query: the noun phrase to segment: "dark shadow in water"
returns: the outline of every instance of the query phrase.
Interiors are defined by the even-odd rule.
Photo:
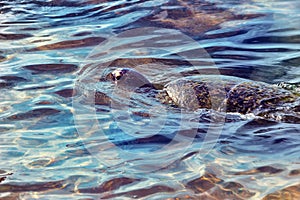
[[[44,45],[40,46],[27,50],[28,52],[35,51],[55,50],[62,49],[78,48],[81,47],[95,46],[104,41],[104,38],[102,37],[89,37],[87,38],[75,40],[69,40],[55,43],[51,44]]]
[[[138,179],[126,177],[121,177],[117,178],[114,178],[104,182],[100,185],[96,187],[92,188],[79,189],[79,192],[82,193],[96,193],[100,194],[106,192],[116,190],[121,187],[126,185],[135,183],[136,182],[140,182],[141,180],[142,179]]]
[[[38,118],[42,117],[56,114],[62,111],[56,109],[50,108],[38,108],[40,109],[35,109],[27,112],[25,113],[21,113],[13,115],[7,118],[9,120],[22,120],[27,119]]]
[[[9,76],[0,76],[0,89],[3,88],[9,88],[14,86],[18,83],[28,81],[27,79],[20,77],[16,76],[12,76],[13,75]]]
[[[30,70],[34,72],[34,74],[47,73],[55,73],[53,74],[60,73],[67,73],[76,71],[77,67],[78,69],[77,65],[71,64],[56,64],[52,63],[54,64],[40,64],[30,65],[24,66],[24,68]]]

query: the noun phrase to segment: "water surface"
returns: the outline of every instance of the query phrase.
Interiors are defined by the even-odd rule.
[[[192,112],[165,105],[153,98],[146,98],[143,93],[130,93],[130,98],[119,98],[111,84],[100,81],[104,74],[118,67],[132,67],[141,71],[152,82],[161,87],[168,82],[181,77],[203,74],[221,74],[274,84],[282,82],[299,83],[300,6],[297,0],[281,1],[272,0],[240,1],[163,1],[119,1],[109,2],[102,0],[76,1],[19,1],[0,1],[0,128],[1,138],[0,191],[1,199],[215,199],[282,199],[290,194],[292,199],[300,199],[299,124],[260,119],[250,115],[224,114],[206,110]],[[225,123],[217,123],[208,116],[213,116]],[[156,27],[156,32],[146,27]],[[110,96],[114,99],[111,107]],[[154,44],[156,48],[148,48]]]

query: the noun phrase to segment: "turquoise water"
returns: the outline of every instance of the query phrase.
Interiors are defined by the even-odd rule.
[[[0,199],[214,199],[271,199],[270,194],[291,186],[297,187],[286,191],[295,199],[299,198],[300,142],[300,125],[296,123],[287,123],[257,118],[251,115],[227,114],[206,110],[191,111],[163,105],[156,99],[141,93],[130,91],[124,94],[115,89],[113,85],[101,80],[106,74],[117,67],[130,67],[138,70],[159,87],[175,79],[200,74],[227,75],[275,84],[282,81],[293,83],[300,82],[299,58],[300,24],[300,5],[297,0],[285,1],[217,1],[213,0],[201,1],[119,1],[107,2],[103,0],[75,1],[0,1],[0,147]],[[207,116],[216,116],[217,122]]]

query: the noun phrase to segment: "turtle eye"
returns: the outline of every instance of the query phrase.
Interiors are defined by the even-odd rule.
[[[114,80],[116,81],[121,79],[121,75],[116,75],[118,76],[114,76]]]

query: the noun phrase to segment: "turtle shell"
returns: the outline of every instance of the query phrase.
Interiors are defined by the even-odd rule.
[[[167,84],[164,89],[167,95],[171,98],[175,105],[193,110],[201,108],[207,108],[222,111],[243,113],[244,114],[267,109],[275,109],[276,107],[296,100],[296,96],[289,91],[276,86],[261,82],[258,82],[240,78],[220,75],[207,75],[205,76],[194,76],[178,79]]]

